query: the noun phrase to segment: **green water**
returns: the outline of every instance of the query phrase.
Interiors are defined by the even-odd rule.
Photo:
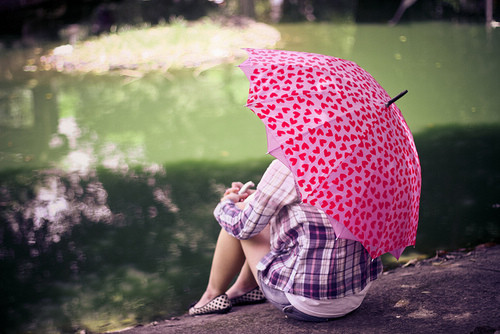
[[[38,72],[15,72],[2,63],[0,83],[0,278],[1,322],[7,330],[73,332],[80,327],[100,332],[183,313],[189,303],[199,297],[205,286],[218,227],[212,216],[212,210],[225,186],[233,180],[258,180],[268,162],[264,129],[257,117],[244,107],[249,82],[236,66],[220,66],[196,75],[188,71],[166,75],[152,74],[141,77],[80,75],[76,76]],[[423,181],[421,213],[416,247],[405,252],[432,253],[435,249],[465,247],[500,239],[500,96],[497,83],[500,72],[500,30],[487,31],[483,25],[455,25],[447,23],[422,23],[392,27],[375,25],[296,24],[277,26],[283,35],[280,48],[321,53],[353,60],[365,68],[394,96],[405,88],[410,91],[398,104],[414,134],[422,165]]]
[[[68,76],[39,73],[27,74],[0,82],[2,108],[0,112],[0,168],[13,165],[29,168],[33,165],[54,165],[74,169],[102,165],[112,168],[196,159],[226,161],[260,158],[265,150],[264,128],[260,121],[244,107],[249,82],[236,66],[225,66],[209,70],[196,77],[190,72],[168,75],[148,75],[144,77]],[[381,25],[355,25],[301,24],[279,26],[283,37],[280,47],[287,49],[322,53],[352,60],[367,69],[393,96],[407,88],[410,92],[399,104],[414,134],[435,126],[454,124],[463,125],[500,123],[500,96],[497,92],[497,79],[499,71],[500,34],[497,29],[488,34],[483,26],[458,26],[440,23],[431,23],[389,27]]]

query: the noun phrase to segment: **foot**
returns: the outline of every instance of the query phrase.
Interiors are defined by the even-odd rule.
[[[235,284],[229,288],[226,292],[226,293],[230,299],[233,299],[242,296],[258,287],[258,284],[248,285]]]
[[[194,306],[196,308],[202,307],[211,301],[215,298],[221,295],[221,293],[211,293],[207,291],[205,291],[201,298],[198,300]]]
[[[230,300],[233,306],[244,305],[260,303],[265,301],[266,299],[264,295],[259,287],[255,287],[255,288],[240,295],[232,298],[230,298]]]
[[[218,313],[220,314],[229,312],[231,310],[232,306],[231,302],[226,294],[222,294],[209,301],[209,302],[199,307],[194,306],[189,309],[189,315],[193,316],[198,315],[211,314]]]

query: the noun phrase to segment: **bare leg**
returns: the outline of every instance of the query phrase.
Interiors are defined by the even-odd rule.
[[[241,296],[257,287],[258,284],[254,277],[249,265],[248,266],[248,262],[245,262],[237,279],[233,285],[225,292],[231,300],[232,299]]]
[[[270,229],[268,225],[257,235],[247,240],[241,240],[241,243],[246,260],[256,282],[258,282],[257,265],[263,257],[269,253],[270,249]]]
[[[209,280],[206,291],[198,302],[194,307],[201,307],[216,297],[224,293],[235,276],[240,273],[235,283],[227,292],[230,299],[241,295],[249,291],[257,286],[257,264],[269,251],[270,247],[269,238],[269,227],[267,226],[261,233],[247,240],[239,240],[229,235],[226,231],[222,229],[218,238],[213,258]]]
[[[259,235],[258,235],[248,240],[242,240],[241,243],[247,259],[236,281],[226,293],[230,299],[241,296],[258,286],[257,269],[256,269],[258,262],[270,251],[270,230],[268,225]]]
[[[196,307],[201,307],[216,297],[224,293],[231,282],[241,269],[245,261],[245,257],[239,240],[229,235],[226,231],[222,229],[219,235],[213,257],[209,280],[207,287],[205,292],[195,306]]]

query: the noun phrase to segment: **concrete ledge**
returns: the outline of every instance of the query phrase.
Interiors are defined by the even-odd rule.
[[[457,252],[440,254],[440,256],[388,271],[374,283],[363,304],[359,309],[343,318],[326,323],[308,323],[287,319],[276,309],[268,303],[257,305],[235,307],[230,313],[223,315],[209,315],[193,317],[185,315],[172,319],[130,329],[120,332],[125,334],[182,333],[253,333],[257,334],[304,333],[430,333],[500,333],[500,245],[481,246],[470,252]]]

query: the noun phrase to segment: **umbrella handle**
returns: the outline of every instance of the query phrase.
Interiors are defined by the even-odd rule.
[[[246,192],[249,188],[253,187],[256,185],[251,181],[249,181],[245,183],[238,192],[238,194],[242,194]]]
[[[402,92],[395,97],[388,101],[385,105],[386,109],[387,108],[392,104],[398,100],[402,97],[407,93],[408,93],[408,90],[406,90]]]

